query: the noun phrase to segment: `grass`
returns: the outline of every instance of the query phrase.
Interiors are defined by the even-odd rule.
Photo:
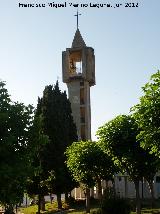
[[[85,201],[79,201],[75,203],[74,204],[71,208],[70,210],[68,206],[65,202],[62,201],[62,206],[65,212],[65,214],[69,214],[67,213],[74,214],[84,214],[85,212]],[[57,206],[57,202],[55,201],[51,204],[50,202],[45,204],[45,211],[41,211],[41,213],[46,214],[53,214],[57,212],[58,210]],[[26,208],[20,208],[20,212],[24,214],[36,214],[37,210],[38,212],[38,207],[37,205],[33,205],[31,206],[30,206]],[[97,201],[93,201],[95,202],[92,204],[91,212],[92,210],[92,212],[97,210],[98,208]]]
[[[36,205],[32,205],[34,206],[30,206],[26,208],[22,208],[20,209],[21,213],[28,214],[36,214],[37,210],[38,210],[38,206]],[[57,212],[58,210],[55,206],[48,203],[47,203],[45,207],[46,209],[46,211],[41,211],[41,213],[48,214],[53,214]],[[81,207],[77,208],[76,210],[74,209],[70,209],[65,211],[66,214],[70,213],[73,214],[83,214],[85,213],[85,209]],[[92,208],[91,211],[95,211],[96,209],[97,208]]]
[[[34,206],[30,206],[26,208],[22,208],[20,209],[21,213],[28,214],[35,214],[37,211],[37,207],[35,204]]]
[[[57,203],[55,201],[54,203],[50,204],[52,203],[46,203],[45,206],[45,210],[47,210],[43,212],[42,210],[41,213],[49,214],[50,213],[54,213],[58,211],[57,207]],[[36,214],[36,213],[38,210],[38,205],[33,205],[31,206],[30,206],[26,208],[22,208],[20,209],[21,213],[28,214]],[[64,205],[63,208],[65,208]]]
[[[35,205],[36,206],[31,206],[27,208],[22,208],[21,211],[22,213],[27,214],[36,214],[37,210],[37,206]],[[142,209],[142,214],[160,214],[160,209],[149,209],[146,208]],[[85,209],[80,209],[82,210],[69,210],[64,213],[68,214],[83,214],[87,213],[85,211]],[[53,214],[58,211],[58,210],[54,208],[55,209],[49,210],[47,210],[44,212],[41,211],[41,213],[48,214]],[[92,208],[91,210],[91,214],[94,210],[95,211],[99,208]],[[131,212],[131,214],[136,214],[136,212]]]
[[[160,209],[151,209],[143,208],[141,213],[144,214],[160,214]],[[136,212],[131,212],[131,214],[136,214]]]
[[[65,211],[64,213],[67,214],[85,214],[85,205],[83,200],[83,202],[81,201],[77,203],[72,206],[72,209],[65,210],[65,209],[69,208],[68,205],[66,205],[62,200],[62,203],[63,207]],[[156,208],[154,209],[149,208],[149,204],[151,203],[146,203],[145,206],[146,207],[142,209],[142,214],[160,214],[160,201],[158,200],[155,205]],[[57,212],[58,211],[57,207],[57,203],[55,202],[53,203],[46,203],[45,208],[47,210],[40,213],[44,214],[53,214]],[[38,206],[37,205],[33,205],[26,208],[22,208],[20,209],[21,213],[26,214],[36,214],[37,210],[38,210]],[[98,203],[95,201],[94,201],[91,206],[91,214],[98,209]],[[132,211],[131,214],[135,214],[137,213]]]

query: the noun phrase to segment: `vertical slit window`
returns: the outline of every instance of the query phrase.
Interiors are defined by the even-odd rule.
[[[81,123],[85,123],[85,108],[84,107],[80,107],[80,113],[81,119]]]
[[[84,103],[84,88],[80,88],[80,104],[83,105]]]
[[[85,125],[81,125],[81,138],[82,140],[86,140],[85,129]]]

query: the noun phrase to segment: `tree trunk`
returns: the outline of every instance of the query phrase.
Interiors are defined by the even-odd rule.
[[[109,188],[108,187],[108,180],[105,180],[105,189]]]
[[[90,197],[94,198],[94,188],[91,188],[90,191]]]
[[[65,202],[68,203],[68,193],[65,193]]]
[[[25,203],[27,209],[28,203],[27,194],[26,193],[26,198]]]
[[[54,195],[50,193],[50,203],[52,204],[54,199]]]
[[[41,202],[40,209],[43,211],[45,211],[45,199],[43,195],[41,198]]]
[[[90,213],[90,189],[88,188],[86,188],[86,213]]]
[[[62,209],[61,195],[61,193],[57,193],[57,199],[58,209]]]
[[[142,184],[142,190],[141,188],[142,192],[142,202],[144,198],[144,177],[143,177],[141,182]]]
[[[41,197],[39,193],[38,198],[38,210],[37,214],[40,214],[41,202]]]
[[[136,212],[137,214],[141,214],[141,203],[140,199],[139,186],[139,181],[135,180],[137,181],[134,181],[136,193]]]
[[[149,180],[148,182],[150,190],[151,196],[151,206],[153,209],[154,205],[154,199],[155,201],[154,194],[153,181],[154,180]]]
[[[100,180],[98,177],[97,182],[98,196],[99,201],[101,202],[102,198],[102,191],[101,178]]]

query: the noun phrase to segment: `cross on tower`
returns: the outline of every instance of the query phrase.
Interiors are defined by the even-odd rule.
[[[73,16],[77,16],[77,30],[78,28],[78,19],[79,15],[82,15],[78,13],[78,8],[77,10],[77,14]]]

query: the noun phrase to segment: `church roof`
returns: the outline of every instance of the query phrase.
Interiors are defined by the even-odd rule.
[[[86,45],[84,41],[78,28],[77,28],[72,44],[72,48],[79,47],[86,47]]]

